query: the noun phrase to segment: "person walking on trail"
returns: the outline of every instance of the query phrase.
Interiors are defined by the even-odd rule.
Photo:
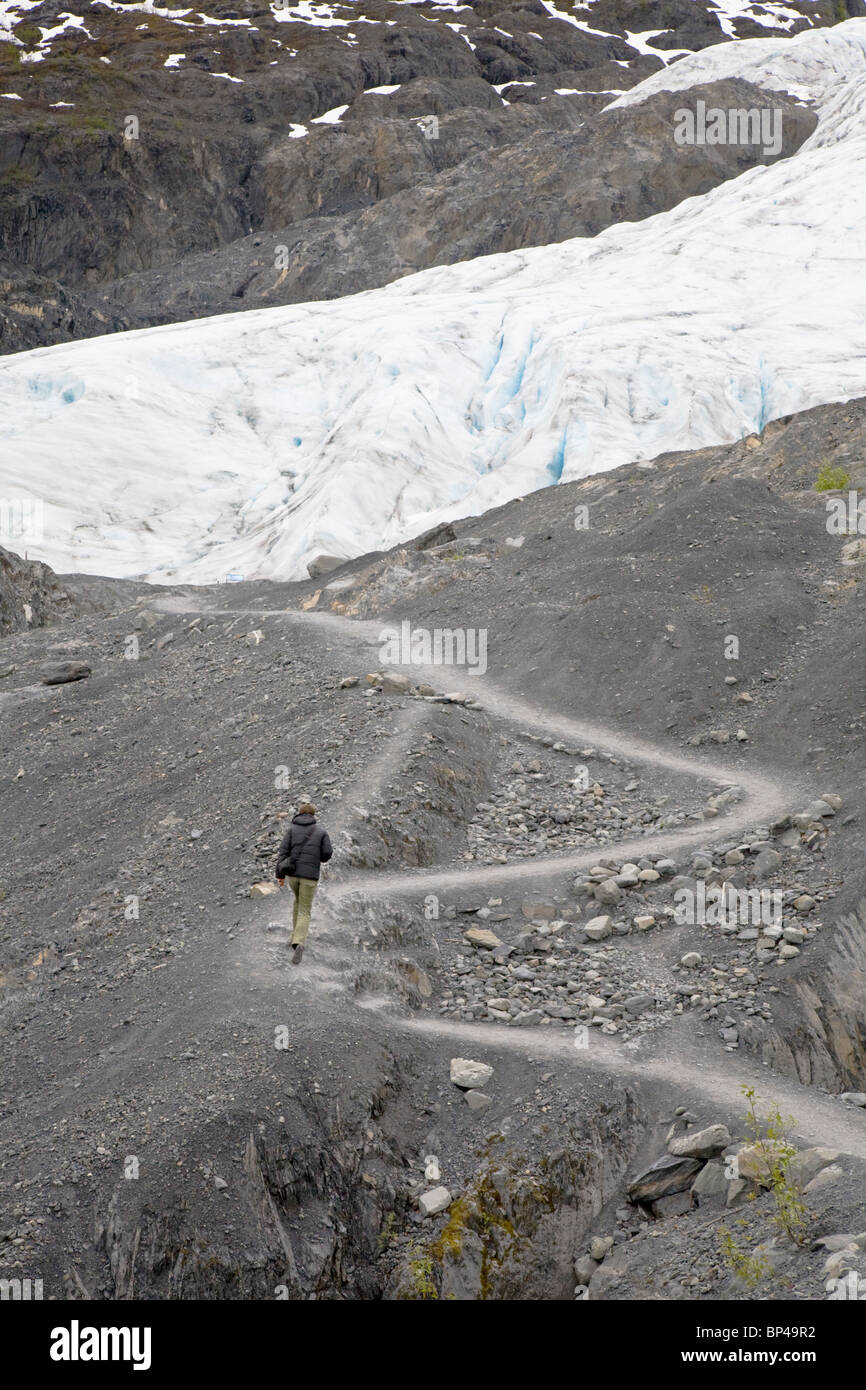
[[[309,928],[312,904],[318,884],[321,864],[330,860],[333,850],[328,834],[315,820],[315,807],[307,802],[300,806],[282,841],[277,858],[276,876],[281,888],[287,876],[294,898],[292,939],[290,944],[293,951],[292,964],[300,964]]]

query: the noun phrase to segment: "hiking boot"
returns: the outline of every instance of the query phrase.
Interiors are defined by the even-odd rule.
[[[304,948],[302,944],[293,944],[293,950],[292,965],[298,965],[301,963]]]

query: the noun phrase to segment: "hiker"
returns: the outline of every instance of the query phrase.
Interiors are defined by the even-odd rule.
[[[295,900],[293,912],[293,932],[290,945],[293,951],[292,964],[300,964],[309,927],[312,904],[319,878],[321,864],[330,860],[333,850],[328,834],[315,820],[315,806],[305,802],[300,807],[282,841],[277,858],[276,877],[281,888],[287,876]]]

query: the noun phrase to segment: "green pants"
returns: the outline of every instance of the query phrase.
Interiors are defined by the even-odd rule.
[[[316,880],[296,877],[292,876],[287,880],[294,896],[292,945],[303,944],[306,940],[310,924],[310,918],[313,900],[318,884]]]

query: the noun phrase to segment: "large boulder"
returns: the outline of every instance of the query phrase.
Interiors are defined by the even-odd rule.
[[[684,1133],[670,1139],[667,1146],[670,1154],[679,1157],[688,1157],[708,1159],[720,1153],[731,1144],[731,1135],[724,1124],[715,1124],[700,1130]]]
[[[667,1154],[657,1159],[628,1183],[626,1189],[629,1200],[634,1203],[645,1204],[689,1189],[695,1177],[703,1165],[698,1159]]]
[[[320,553],[307,563],[307,571],[310,578],[317,579],[331,572],[346,563],[346,557],[338,557]]]

